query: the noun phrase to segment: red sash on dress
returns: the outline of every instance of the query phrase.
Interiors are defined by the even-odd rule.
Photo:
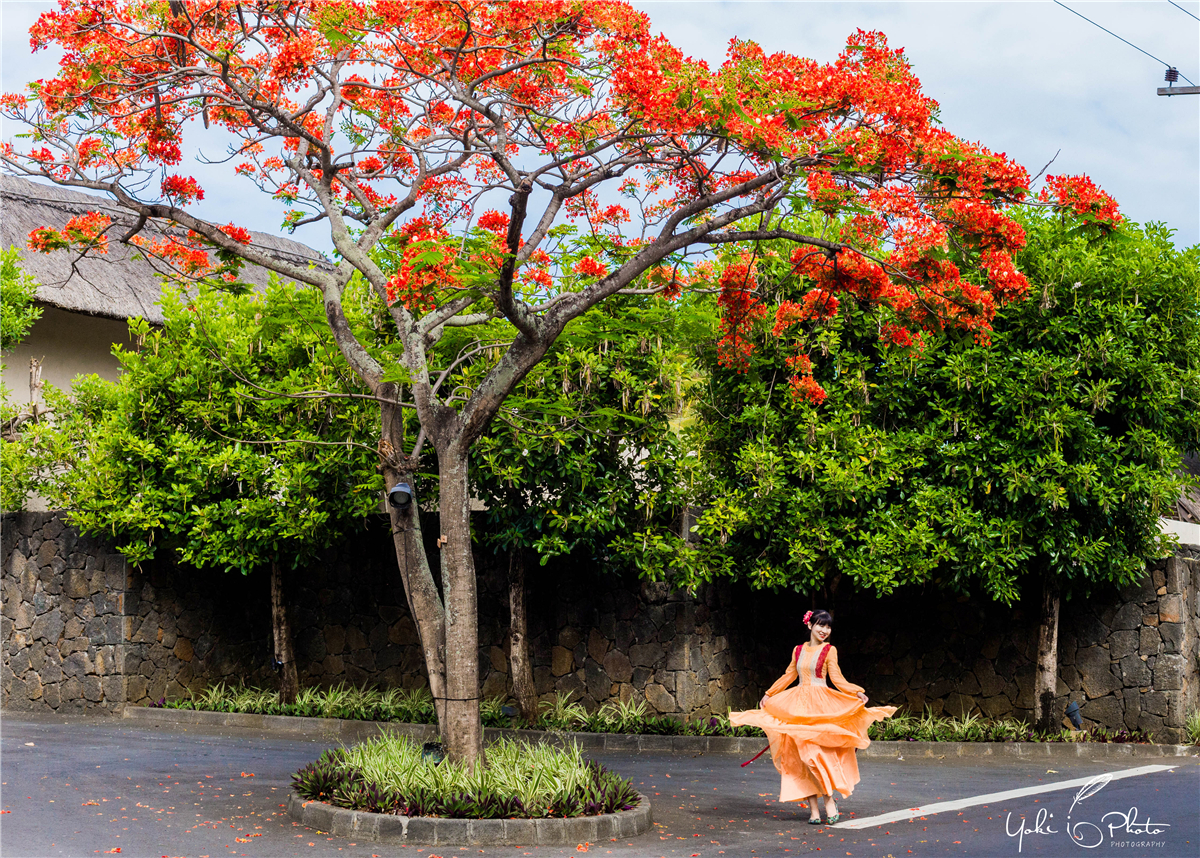
[[[815,667],[815,675],[818,679],[822,678],[822,671],[828,652],[832,645],[827,643],[822,649],[818,657]]]

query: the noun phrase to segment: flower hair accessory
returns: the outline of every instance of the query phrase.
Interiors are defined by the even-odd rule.
[[[803,622],[805,625],[809,625],[813,614],[814,613],[810,610],[805,613],[803,618]]]

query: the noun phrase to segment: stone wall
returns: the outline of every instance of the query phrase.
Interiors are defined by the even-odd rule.
[[[1031,718],[1040,600],[1036,594],[1009,609],[966,599],[950,600],[912,594],[882,600],[852,599],[837,602],[839,646],[851,676],[875,676],[864,684],[877,702],[901,705],[918,712],[927,707],[937,714],[979,713],[991,717]],[[1179,737],[1188,711],[1198,708],[1200,603],[1200,548],[1182,547],[1176,556],[1152,565],[1140,585],[1120,590],[1103,588],[1087,597],[1063,601],[1058,651],[1060,669],[1055,706],[1061,713],[1069,700],[1079,703],[1085,720],[1111,728],[1142,728],[1162,739]]]
[[[14,708],[75,706],[104,707],[174,697],[219,681],[274,685],[267,575],[245,577],[157,562],[132,570],[100,542],[80,538],[55,515],[26,513],[3,517],[3,704]],[[694,595],[616,575],[577,560],[527,569],[531,642],[536,689],[543,699],[568,691],[590,708],[612,699],[643,699],[658,713],[697,715],[750,706],[785,668],[792,647],[807,637],[799,618],[815,600],[793,594],[758,593],[728,581],[705,586]],[[845,675],[866,687],[874,701],[943,713],[974,711],[990,716],[1031,717],[1038,599],[1005,606],[931,593],[911,593],[880,599],[842,591],[816,600],[835,613],[835,639]],[[1087,719],[1109,727],[1143,727],[1162,739],[1179,737],[1186,713],[1199,705],[1200,549],[1183,549],[1178,557],[1151,567],[1142,586],[1063,602],[1058,707],[1076,699]],[[285,581],[302,685],[364,684],[410,688],[426,685],[420,648],[395,567],[386,522],[382,518],[310,567],[289,572]],[[504,696],[508,690],[506,560],[482,552],[476,556],[480,590],[480,672],[485,696]],[[73,657],[61,679],[54,670]]]
[[[57,516],[46,514],[4,515],[0,544],[3,560],[2,587],[0,685],[3,696],[0,703],[5,709],[112,710],[126,702],[125,561],[104,543],[78,535]]]

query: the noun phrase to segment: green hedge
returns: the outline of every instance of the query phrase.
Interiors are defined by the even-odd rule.
[[[221,683],[188,698],[153,704],[161,707],[237,713],[284,715],[425,724],[436,724],[433,699],[427,689],[404,691],[390,689],[385,691],[341,685],[328,689],[305,688],[292,705],[281,704],[277,691],[228,685]],[[763,737],[762,731],[753,727],[732,727],[726,714],[688,719],[650,715],[644,701],[609,701],[590,713],[569,694],[558,693],[553,701],[542,701],[538,718],[532,725],[505,713],[502,698],[481,700],[480,713],[485,727],[605,733]],[[921,716],[899,711],[893,718],[870,725],[868,736],[877,741],[1036,742],[1152,743],[1152,735],[1140,730],[1109,730],[1098,728],[1073,732],[1068,730],[1036,731],[1026,722],[1014,719],[991,720],[972,715],[959,717],[935,716],[928,709]],[[1189,725],[1200,738],[1200,712],[1193,715]]]

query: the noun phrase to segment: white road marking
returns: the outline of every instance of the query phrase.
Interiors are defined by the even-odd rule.
[[[1030,795],[1084,786],[1093,780],[1097,775],[1091,775],[1086,777],[981,795],[921,806],[870,817],[839,822],[833,827],[841,829],[861,829],[975,806],[993,804]],[[1115,780],[1166,771],[1178,767],[1175,765],[1150,765],[1136,768],[1119,770],[1107,774],[1110,779]]]

